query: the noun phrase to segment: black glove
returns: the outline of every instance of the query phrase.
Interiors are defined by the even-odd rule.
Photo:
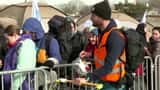
[[[86,77],[87,81],[92,82],[96,82],[98,77],[96,76],[92,73],[87,73]]]
[[[54,66],[54,62],[50,60],[48,60],[42,65],[49,67],[49,68],[53,68]]]
[[[133,86],[134,82],[134,77],[132,73],[128,73],[128,71],[125,76],[126,76],[126,88],[129,88]]]

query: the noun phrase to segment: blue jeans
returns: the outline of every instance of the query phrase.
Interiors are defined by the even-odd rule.
[[[125,90],[125,85],[120,85],[118,89],[115,85],[111,84],[113,83],[105,82],[101,82],[99,83],[103,83],[103,88],[100,90]]]

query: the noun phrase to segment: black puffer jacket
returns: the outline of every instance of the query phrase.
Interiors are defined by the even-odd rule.
[[[69,57],[69,61],[68,62],[70,63],[78,57],[79,57],[80,52],[84,49],[87,43],[87,37],[82,33],[78,31],[77,32],[77,33],[72,37],[70,41],[72,45],[72,49],[71,53]]]
[[[53,35],[57,40],[59,44],[60,48],[60,50],[62,58],[62,63],[70,63],[78,57],[80,52],[83,50],[87,40],[85,36],[86,35],[84,35],[80,32],[75,33],[72,37],[71,27],[70,24],[74,22],[69,18],[65,18],[60,16],[54,16],[54,17],[50,19],[48,23],[49,25],[49,33]]]
[[[72,39],[68,37],[68,33],[66,32],[64,32],[60,34],[57,36],[57,38],[60,48],[60,50],[62,58],[62,63],[68,63],[69,57],[72,51],[72,44],[70,40]]]

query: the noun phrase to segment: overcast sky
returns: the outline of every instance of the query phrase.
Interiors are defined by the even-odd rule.
[[[50,4],[54,4],[52,5],[57,4],[66,3],[72,0],[37,0],[40,2],[44,2]],[[6,4],[9,5],[7,4],[12,4],[25,2],[25,0],[5,0],[0,0],[0,4],[4,4],[2,5]],[[87,4],[93,4],[97,2],[101,1],[103,0],[81,0],[83,1]],[[27,1],[33,1],[31,0],[26,0]]]
[[[53,5],[57,4],[66,3],[72,0],[38,0],[39,2],[43,2]],[[10,4],[21,3],[27,1],[33,1],[31,0],[0,0],[0,4],[3,4],[1,5],[8,4],[6,5]],[[92,5],[98,2],[102,1],[104,0],[80,0],[82,1],[86,4],[88,5]],[[111,4],[112,3],[116,3],[123,2],[126,0],[109,0]],[[136,0],[127,0],[130,2],[134,2]],[[79,0],[75,0],[77,1]]]

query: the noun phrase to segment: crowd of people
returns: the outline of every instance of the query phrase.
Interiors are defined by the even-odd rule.
[[[95,65],[95,69],[93,72],[86,75],[89,81],[97,81],[103,83],[104,87],[100,90],[125,90],[125,84],[115,85],[117,84],[113,84],[118,81],[121,77],[125,76],[125,69],[123,64],[116,59],[122,58],[125,63],[126,59],[126,56],[125,41],[122,35],[121,35],[114,30],[113,29],[117,27],[115,20],[111,18],[111,9],[109,3],[104,1],[94,5],[91,11],[91,18],[93,25],[85,28],[85,32],[81,32],[77,30],[77,26],[75,22],[69,17],[64,17],[56,15],[51,18],[48,22],[49,29],[48,33],[45,33],[40,21],[35,18],[31,17],[25,20],[24,24],[21,28],[16,25],[10,25],[6,28],[0,27],[0,65],[1,71],[11,70],[15,70],[28,69],[37,67],[42,66],[47,66],[51,68],[56,64],[64,64],[71,63],[79,57],[84,60],[90,61]],[[153,27],[152,34],[151,38],[148,38],[148,31],[145,23],[140,23],[137,27],[136,31],[143,35],[145,45],[144,49],[147,55],[154,57],[160,54],[160,27]],[[27,84],[26,74],[14,74],[13,79],[13,86],[14,90],[19,90],[20,86],[22,86],[23,90],[28,90]],[[4,80],[5,90],[10,90],[11,83],[11,79],[10,75],[5,75]],[[85,79],[77,79],[75,84],[79,84],[88,81]],[[19,33],[22,29],[23,33]]]

